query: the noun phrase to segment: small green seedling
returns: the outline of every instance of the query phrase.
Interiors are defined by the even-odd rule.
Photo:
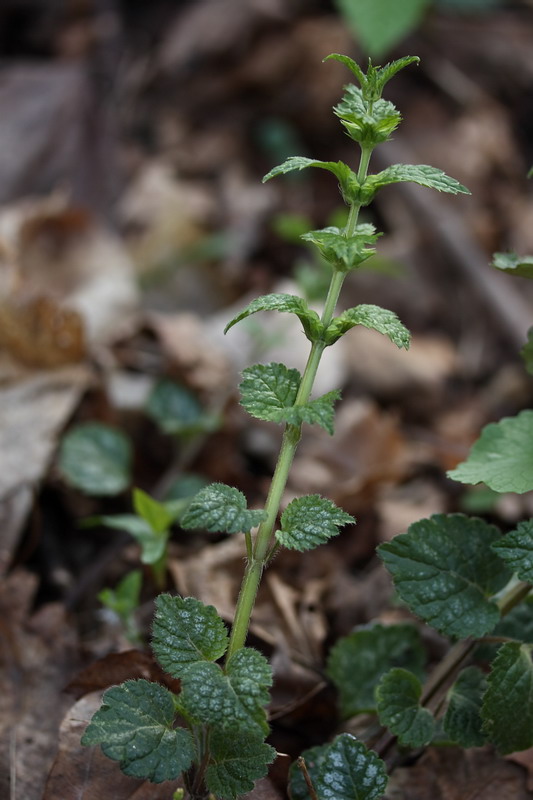
[[[135,616],[139,606],[142,583],[142,570],[135,570],[128,573],[118,584],[115,589],[105,588],[99,592],[98,597],[103,606],[113,613],[120,621],[123,627],[125,636],[132,645],[137,646],[142,645],[142,640]]]
[[[467,188],[432,166],[395,164],[379,172],[368,173],[373,148],[389,139],[402,119],[394,105],[381,97],[385,86],[401,70],[419,60],[409,56],[380,68],[369,64],[366,73],[349,57],[336,54],[327,57],[348,66],[358,85],[347,85],[343,99],[333,110],[360,153],[355,171],[347,163],[292,157],[270,171],[264,180],[312,167],[332,173],[348,210],[347,224],[304,233],[303,239],[314,247],[329,266],[329,284],[320,313],[297,295],[271,294],[255,299],[226,325],[226,330],[261,310],[295,314],[311,347],[303,374],[280,363],[258,364],[245,368],[240,386],[241,404],[251,416],[285,426],[280,452],[263,509],[249,508],[246,497],[236,488],[218,483],[207,486],[198,493],[179,520],[182,528],[243,535],[247,558],[240,592],[230,632],[215,610],[195,599],[162,595],[157,598],[152,647],[160,666],[182,684],[179,695],[146,680],[130,681],[108,690],[83,737],[84,745],[100,745],[104,753],[118,762],[126,774],[158,782],[183,777],[186,796],[192,800],[203,800],[209,796],[229,800],[253,790],[254,782],[265,774],[276,753],[265,741],[269,731],[266,709],[272,677],[271,667],[261,653],[245,645],[260,580],[274,553],[281,548],[305,552],[325,543],[356,520],[329,500],[316,494],[296,498],[281,510],[288,477],[304,424],[317,425],[334,434],[334,408],[339,391],[312,397],[313,384],[324,350],[359,324],[385,335],[400,348],[409,348],[409,332],[393,312],[373,305],[361,305],[335,313],[344,280],[373,254],[379,234],[371,223],[359,221],[360,210],[372,202],[378,190],[403,180],[452,194],[468,194]],[[378,800],[386,789],[386,765],[362,742],[344,734],[306,756],[309,783],[296,772],[291,790],[294,799]],[[375,666],[385,681],[379,700],[383,722],[397,728],[393,705],[398,694],[405,708],[400,713],[412,720],[404,737],[412,744],[429,738],[428,712],[418,712],[423,659],[415,634],[410,630],[395,631],[382,647]],[[454,637],[467,630],[467,621],[481,619],[467,635],[483,635],[499,618],[497,604],[485,597],[503,586],[499,560],[488,544],[486,566],[444,584],[446,609],[435,606],[436,615]],[[459,567],[452,548],[460,546],[444,541],[428,568],[428,581],[449,569],[454,576]],[[409,582],[408,564],[416,563],[417,552],[397,555],[384,547],[381,556]],[[374,703],[370,686],[358,697],[349,697],[350,708],[368,707]],[[456,602],[456,594],[474,605],[468,617]],[[392,675],[387,668],[387,656],[396,653]],[[415,612],[424,607],[423,597],[418,597]],[[468,568],[472,546],[464,560]],[[145,507],[142,518],[150,516]]]

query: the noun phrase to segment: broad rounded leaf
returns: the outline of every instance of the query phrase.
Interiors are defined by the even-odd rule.
[[[520,580],[529,582],[533,582],[533,519],[519,523],[516,530],[509,533],[493,544],[493,548]]]
[[[498,252],[493,254],[493,266],[512,275],[533,279],[533,256],[519,256],[514,253],[508,253]]]
[[[144,778],[156,783],[177,778],[183,771],[189,768],[194,756],[194,749],[191,735],[186,729],[174,727],[175,708],[173,695],[165,688],[155,683],[144,680],[132,680],[110,689],[104,693],[102,706],[94,715],[82,738],[82,744],[87,746],[100,745],[105,755],[119,763],[122,770],[126,775],[137,778]]]
[[[214,729],[210,737],[210,763],[206,771],[205,779],[208,789],[218,798],[225,800],[234,800],[238,797],[252,791],[255,782],[266,774],[268,766],[276,758],[276,750],[264,742],[262,736],[256,732],[228,731]]]
[[[533,665],[531,659],[532,645],[516,643],[506,643],[500,648],[492,665],[488,680],[488,687],[484,697],[481,713],[483,721],[483,731],[502,754],[528,749],[533,745]]]
[[[201,430],[205,427],[206,417],[199,402],[194,394],[185,387],[173,381],[166,379],[162,379],[155,386],[149,398],[146,410],[149,415],[159,426],[163,432],[171,434],[181,434]]]
[[[336,506],[333,502],[318,495],[308,495],[291,501],[281,516],[281,530],[276,531],[276,539],[287,548],[301,551],[313,549],[339,533],[339,528],[344,525],[355,522],[354,518]]]
[[[426,165],[415,165],[395,164],[376,174],[370,176],[364,184],[376,191],[384,186],[399,182],[412,182],[424,187],[431,188],[441,192],[456,194],[470,194],[470,191],[456,180],[437,168]]]
[[[345,333],[356,325],[362,325],[367,328],[373,329],[385,335],[399,348],[408,349],[410,344],[410,332],[400,321],[394,312],[374,305],[360,305],[343,312],[340,316],[333,319],[325,333],[325,339],[328,345],[332,344]]]
[[[489,424],[483,428],[480,438],[474,444],[466,461],[447,473],[450,478],[463,483],[472,484],[483,482],[495,491],[523,493],[533,489],[533,409],[520,412],[517,416],[504,418],[498,422]]]
[[[375,689],[382,675],[393,667],[404,667],[421,676],[426,659],[426,654],[421,642],[419,633],[415,626],[410,624],[402,624],[386,626],[377,624],[369,628],[364,628],[355,631],[337,641],[330,652],[327,664],[327,673],[339,692],[339,703],[342,716],[346,718],[364,712],[376,711]]]
[[[422,747],[428,745],[432,738],[435,730],[435,721],[431,713],[426,709],[420,706],[422,687],[420,680],[409,671],[399,668],[393,668],[383,676],[376,689],[377,707],[380,722],[391,730],[397,737],[401,744],[410,747]]]
[[[130,441],[122,432],[109,426],[98,423],[83,423],[71,429],[62,439],[59,454],[59,469],[69,483],[89,495],[115,495],[125,490],[130,485],[132,452]]]
[[[443,721],[444,730],[453,742],[465,748],[484,746],[486,738],[482,731],[482,722],[480,713],[483,695],[487,687],[486,676],[477,667],[468,667],[462,671],[448,693],[448,706]]]
[[[388,780],[385,765],[373,751],[367,749],[364,744],[348,733],[341,734],[328,746],[317,777],[315,787],[320,800],[379,800],[385,791]]]
[[[207,486],[198,493],[190,503],[180,522],[181,526],[186,529],[204,529],[210,532],[224,532],[228,533],[247,532],[260,523],[265,518],[265,512],[261,510],[248,510],[245,495],[237,489],[221,483],[215,483]]]
[[[242,311],[229,322],[224,329],[224,333],[227,333],[235,324],[251,315],[260,311],[273,311],[286,312],[294,314],[299,318],[302,324],[305,334],[310,341],[315,342],[319,337],[322,330],[322,326],[318,314],[314,311],[308,308],[307,304],[304,299],[294,295],[284,294],[269,294],[255,299]]]
[[[250,648],[241,648],[230,658],[225,671],[219,665],[208,662],[199,662],[188,667],[182,677],[182,690],[180,700],[187,711],[195,720],[205,724],[214,724],[228,728],[254,731],[258,729],[265,735],[270,731],[266,719],[265,705],[270,701],[268,689],[272,683],[272,671],[266,659],[257,651]]]
[[[154,618],[152,648],[159,663],[172,677],[180,677],[189,665],[203,661],[215,661],[224,655],[228,645],[228,635],[225,625],[213,606],[205,605],[191,596],[186,598],[164,594],[156,597],[156,610]]]
[[[493,629],[500,617],[497,605],[489,599],[507,583],[511,573],[490,547],[500,536],[499,529],[479,519],[457,514],[447,515],[439,514],[412,524],[407,533],[399,535],[378,547],[378,553],[392,576],[398,593],[414,613],[445,635],[452,637],[482,636]]]

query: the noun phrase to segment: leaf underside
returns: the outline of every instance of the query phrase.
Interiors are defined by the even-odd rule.
[[[491,423],[484,427],[480,437],[474,444],[466,461],[447,473],[449,477],[462,483],[473,484],[484,482],[494,491],[523,493],[533,489],[533,410],[526,409],[514,417],[503,418],[498,423]]]
[[[344,312],[330,323],[325,333],[325,337],[328,344],[332,344],[342,335],[356,325],[360,325],[386,335],[398,348],[408,349],[410,344],[410,332],[400,321],[394,312],[374,305],[360,305]]]
[[[278,293],[271,294],[259,297],[254,300],[227,324],[224,333],[227,333],[234,325],[255,313],[262,311],[274,311],[291,313],[297,316],[300,320],[307,338],[311,341],[315,341],[321,333],[322,328],[319,316],[316,312],[308,308],[306,301],[298,296]]]

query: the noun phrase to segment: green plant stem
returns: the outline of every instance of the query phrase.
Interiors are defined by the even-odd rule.
[[[288,424],[285,429],[277,464],[273,476],[265,507],[265,518],[258,528],[251,556],[248,558],[238,599],[226,657],[226,661],[239,649],[244,646],[250,622],[251,615],[264,569],[272,551],[272,538],[282,498],[299,441],[301,437],[301,424],[297,425]],[[302,377],[294,406],[304,405],[308,402],[322,355],[326,345],[323,340],[313,342]],[[332,275],[321,318],[324,330],[332,320],[346,274],[337,270]],[[362,183],[366,179],[372,148],[361,148],[361,156],[357,178]],[[355,203],[351,206],[344,235],[352,236],[356,228],[361,204]]]

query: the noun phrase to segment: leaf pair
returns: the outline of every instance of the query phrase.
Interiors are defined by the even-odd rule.
[[[144,680],[129,681],[104,693],[102,708],[93,716],[81,742],[86,745],[100,744],[104,753],[119,763],[125,774],[158,782],[172,779],[207,758],[205,781],[208,789],[219,797],[231,800],[253,788],[254,781],[263,776],[276,752],[262,740],[268,730],[265,708],[272,676],[268,661],[258,652],[249,648],[237,649],[224,668],[215,663],[228,649],[228,637],[225,625],[212,606],[206,606],[196,599],[162,595],[157,598],[153,634],[153,650],[158,661],[169,674],[181,680],[182,689],[177,697],[164,687]],[[204,726],[209,733],[209,754],[197,750],[197,739],[184,727],[176,727],[177,713],[188,727]]]

